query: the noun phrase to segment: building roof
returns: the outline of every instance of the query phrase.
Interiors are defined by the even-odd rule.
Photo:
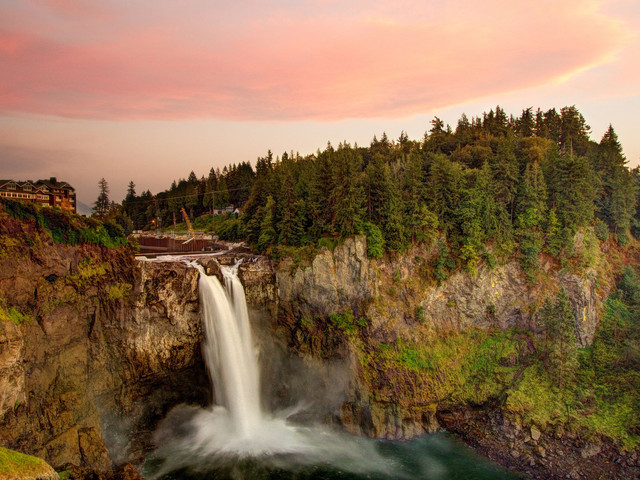
[[[0,180],[0,189],[7,188],[8,185],[13,184],[19,189],[22,189],[26,186],[31,186],[36,191],[50,189],[68,190],[74,193],[75,189],[68,183],[63,181],[59,183],[55,177],[52,177],[47,180],[39,180],[35,182],[30,180],[22,181],[10,180],[12,179],[4,180]]]
[[[71,185],[66,182],[62,181],[63,182],[58,182],[56,177],[50,177],[50,179],[41,179],[34,183],[37,185],[44,185],[50,188],[65,189],[74,191],[75,190]]]

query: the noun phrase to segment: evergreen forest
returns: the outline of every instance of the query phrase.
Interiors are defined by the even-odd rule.
[[[470,120],[463,114],[454,129],[435,117],[421,140],[410,140],[404,131],[396,141],[383,134],[364,147],[343,142],[306,156],[291,152],[274,158],[271,152],[256,160],[255,169],[247,162],[211,171],[200,179],[193,173],[154,196],[148,191],[137,196],[133,181],[121,206],[113,204],[105,216],[111,216],[128,232],[134,229],[170,228],[182,220],[180,211],[183,207],[198,227],[217,233],[222,239],[247,241],[255,251],[275,255],[289,247],[328,244],[355,234],[367,234],[370,257],[404,251],[413,243],[437,241],[440,253],[435,275],[446,279],[447,271],[461,267],[473,273],[480,263],[517,256],[530,280],[534,279],[541,252],[560,259],[571,250],[575,232],[591,225],[601,242],[611,237],[621,246],[640,236],[639,184],[640,169],[629,169],[616,133],[611,125],[598,143],[590,138],[590,127],[575,105],[546,111],[527,108],[518,116],[508,116],[500,106]],[[202,216],[229,206],[240,208],[240,215]]]

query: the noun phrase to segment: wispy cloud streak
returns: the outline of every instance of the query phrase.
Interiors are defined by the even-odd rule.
[[[14,0],[0,5],[0,111],[7,114],[30,113],[77,118],[128,120],[143,119],[218,118],[244,120],[327,120],[408,115],[463,102],[483,96],[553,82],[612,59],[630,43],[631,35],[623,22],[601,12],[599,2],[581,0],[521,2],[498,0],[458,0],[435,5],[419,0],[351,2],[324,0],[257,2],[194,1],[177,3],[164,0],[153,2],[153,8],[123,0],[101,3],[78,0],[42,0],[33,3]]]

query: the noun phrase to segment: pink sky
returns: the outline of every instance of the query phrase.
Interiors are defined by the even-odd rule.
[[[599,139],[610,121],[617,131],[631,165],[639,164],[640,144],[631,116],[640,109],[640,70],[638,63],[640,16],[638,2],[630,0],[600,1],[584,0],[543,1],[467,0],[428,2],[421,0],[382,1],[288,0],[234,2],[202,0],[180,2],[157,0],[152,2],[68,0],[4,0],[0,6],[0,176],[31,179],[56,175],[76,186],[80,200],[91,204],[97,196],[97,181],[104,176],[111,186],[113,200],[120,200],[130,179],[136,183],[138,192],[148,188],[155,193],[192,170],[199,176],[231,162],[252,161],[270,149],[279,154],[288,149],[305,154],[343,140],[367,145],[373,135],[385,131],[394,139],[405,129],[411,138],[421,138],[434,114],[453,124],[462,112],[474,117],[498,104],[514,115],[529,106],[545,108],[576,104],[591,125],[594,139]]]

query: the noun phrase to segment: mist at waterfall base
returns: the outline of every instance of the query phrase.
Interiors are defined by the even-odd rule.
[[[148,458],[144,466],[144,477],[166,480],[177,479],[423,479],[434,480],[475,479],[481,480],[517,478],[476,454],[447,434],[427,435],[409,442],[393,442],[360,438],[336,431],[327,426],[297,424],[290,420],[300,413],[297,407],[270,413],[264,412],[261,405],[257,353],[252,338],[244,292],[237,275],[238,265],[221,267],[225,283],[224,289],[215,276],[207,276],[200,265],[192,263],[200,272],[199,286],[205,333],[203,353],[214,387],[216,404],[206,409],[184,405],[173,409],[160,425],[154,436],[154,442],[157,448]]]

